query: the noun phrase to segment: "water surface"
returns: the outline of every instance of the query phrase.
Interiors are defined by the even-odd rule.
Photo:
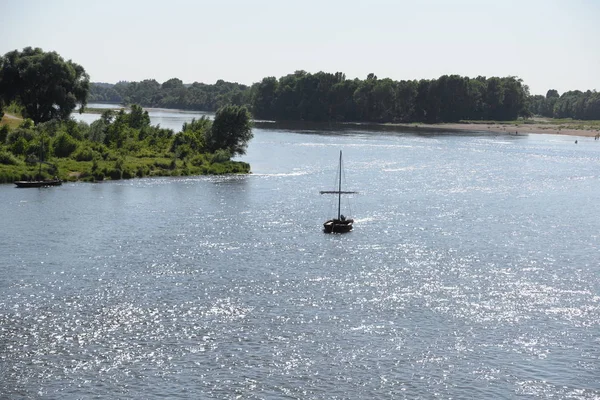
[[[251,398],[262,399],[483,398],[600,398],[600,313],[599,220],[595,214],[599,190],[600,145],[592,139],[541,135],[517,136],[372,131],[360,126],[340,130],[258,128],[244,159],[253,165],[250,176],[140,179],[97,184],[73,183],[50,189],[20,189],[0,185],[2,231],[0,255],[0,398]],[[345,235],[324,235],[320,224],[334,213],[331,198],[317,193],[334,187],[339,149],[344,151],[346,188],[361,192],[343,202],[347,214],[355,218],[355,231]]]
[[[163,128],[171,129],[175,132],[181,131],[183,124],[191,122],[194,119],[198,119],[204,116],[210,118],[214,117],[214,113],[199,111],[192,111],[172,109],[154,108],[145,108],[149,115],[152,125],[157,125]],[[101,114],[93,113],[83,113],[81,114],[74,112],[71,117],[77,121],[82,121],[90,124],[100,118]],[[90,103],[85,107],[92,109],[109,109],[107,108],[119,109],[123,107],[123,105],[106,103]]]

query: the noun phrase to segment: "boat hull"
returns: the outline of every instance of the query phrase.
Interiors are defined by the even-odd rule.
[[[346,233],[351,231],[353,227],[353,219],[343,220],[333,219],[326,221],[323,225],[323,231],[326,233]]]
[[[62,180],[58,179],[50,179],[52,180],[34,181],[16,181],[14,182],[17,187],[22,188],[48,187],[51,186],[58,186],[62,185]]]

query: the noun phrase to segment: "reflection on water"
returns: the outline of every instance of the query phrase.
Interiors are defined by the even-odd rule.
[[[317,133],[259,126],[243,160],[252,163],[253,174],[247,176],[138,179],[97,184],[73,183],[50,189],[17,190],[8,185],[0,186],[2,236],[0,258],[0,396],[10,398],[338,398],[596,398],[600,397],[598,346],[600,311],[600,267],[597,261],[600,220],[592,215],[598,196],[600,145],[584,138],[576,147],[569,138],[553,136],[425,135],[408,132],[375,132],[358,127],[340,134],[334,129]],[[356,229],[348,235],[325,235],[320,230],[331,200],[317,193],[334,179],[340,147],[344,152],[347,185],[361,193],[352,197]]]

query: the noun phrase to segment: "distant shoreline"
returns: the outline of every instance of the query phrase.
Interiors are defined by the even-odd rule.
[[[501,133],[514,135],[525,134],[549,134],[588,137],[594,137],[600,134],[600,125],[595,121],[573,121],[562,123],[554,123],[552,119],[537,120],[535,118],[533,123],[518,123],[497,121],[483,122],[441,123],[436,124],[418,123],[367,123],[371,125],[394,126],[406,128],[429,130],[448,131],[477,132]],[[3,122],[8,123],[10,119],[13,127],[22,120],[19,117],[5,113]],[[89,113],[100,114],[108,110],[120,110],[113,108],[86,108],[85,113]],[[341,124],[356,124],[351,122]],[[127,111],[125,107],[120,109]]]
[[[412,123],[400,124],[386,124],[384,125],[431,130],[441,130],[499,133],[515,135],[522,134],[549,134],[575,136],[594,137],[600,134],[600,126],[597,128],[581,128],[579,129],[561,125],[561,124],[544,123],[524,124],[518,125],[507,123],[496,122],[487,124],[475,123],[451,123],[429,124]]]

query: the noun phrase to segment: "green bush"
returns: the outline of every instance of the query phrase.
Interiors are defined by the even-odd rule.
[[[103,181],[105,177],[105,175],[104,173],[100,171],[97,171],[92,175],[96,181]]]
[[[124,167],[125,162],[124,158],[120,157],[117,159],[116,159],[114,168],[117,170],[121,170],[122,171]]]
[[[151,149],[147,148],[144,147],[137,151],[135,155],[138,158],[152,158],[157,157],[157,154],[153,151]]]
[[[122,178],[125,179],[131,179],[135,177],[135,174],[131,171],[127,169],[126,169],[122,171]]]
[[[142,148],[142,143],[138,141],[132,140],[134,139],[128,139],[122,147],[127,153],[135,153],[139,152]]]
[[[19,164],[19,160],[12,154],[6,151],[0,151],[0,164],[9,165],[17,165]]]
[[[58,157],[69,157],[77,148],[78,144],[76,140],[67,133],[61,133],[54,139],[53,144],[54,154]]]
[[[201,154],[199,155],[197,155],[192,158],[191,157],[190,163],[194,166],[201,166],[208,163],[208,162],[205,156]]]
[[[18,172],[6,171],[0,171],[0,184],[3,183],[11,183],[18,180],[21,180],[21,177]]]
[[[191,155],[193,152],[192,148],[187,144],[182,144],[177,147],[175,151],[179,159],[183,159]]]
[[[13,144],[23,138],[26,142],[32,141],[36,136],[35,132],[31,129],[17,128],[8,133],[6,139],[6,144]]]
[[[25,129],[31,129],[34,127],[34,123],[32,119],[28,118],[27,118],[23,120],[19,127]]]
[[[3,125],[1,126],[0,127],[0,145],[5,143],[9,133],[9,129],[8,125]]]
[[[218,163],[216,164],[212,164],[210,168],[211,173],[213,174],[220,175],[225,174],[228,172],[227,169],[224,164]]]
[[[162,169],[170,169],[171,167],[171,165],[172,164],[159,161],[155,161],[154,164],[155,167]]]
[[[231,153],[228,151],[224,149],[219,149],[214,152],[211,157],[211,162],[214,163],[222,163],[230,160],[231,158]]]
[[[72,158],[78,161],[92,161],[97,153],[89,147],[84,145],[85,146],[79,146],[75,152],[73,153]]]
[[[24,155],[27,153],[28,147],[28,143],[26,139],[22,137],[19,137],[10,147],[10,149],[13,154],[20,155]]]
[[[122,179],[123,175],[123,171],[119,169],[113,169],[108,172],[109,177],[113,180],[118,180]]]
[[[138,166],[136,172],[136,176],[140,178],[149,175],[150,172],[148,167],[146,166]]]

